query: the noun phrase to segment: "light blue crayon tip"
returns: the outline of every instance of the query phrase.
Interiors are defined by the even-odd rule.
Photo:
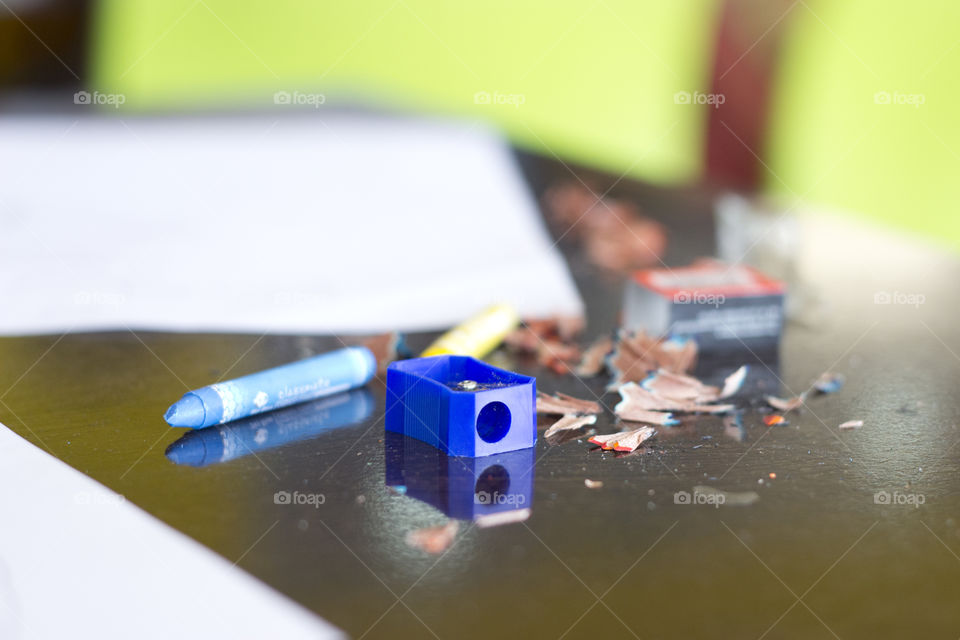
[[[171,426],[178,427],[196,428],[203,425],[205,417],[205,412],[203,404],[199,397],[192,393],[188,393],[170,407],[165,414],[164,418]]]

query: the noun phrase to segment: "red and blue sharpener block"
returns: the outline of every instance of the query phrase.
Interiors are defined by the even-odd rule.
[[[388,366],[385,423],[386,430],[421,440],[452,456],[478,457],[532,447],[536,439],[536,379],[501,369],[467,356],[442,355],[394,362]]]

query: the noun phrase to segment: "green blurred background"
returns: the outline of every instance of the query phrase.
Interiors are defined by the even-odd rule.
[[[960,126],[952,113],[960,81],[960,4],[946,0],[921,0],[912,4],[888,0],[677,0],[668,3],[632,0],[449,3],[432,0],[371,0],[356,3],[232,0],[102,0],[97,2],[10,1],[0,12],[0,77],[5,93],[63,87],[124,95],[123,114],[219,109],[277,109],[276,93],[323,95],[324,107],[359,105],[486,119],[502,128],[518,146],[573,164],[592,167],[662,185],[726,188],[775,196],[790,210],[810,205],[866,217],[960,247],[953,178],[960,173]]]

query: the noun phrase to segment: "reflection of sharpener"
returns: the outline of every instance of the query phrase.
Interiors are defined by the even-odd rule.
[[[388,368],[385,425],[387,430],[404,434],[430,444],[452,456],[483,456],[530,447],[536,439],[535,379],[493,367],[470,357],[445,355],[393,362]]]
[[[532,506],[533,494],[534,452],[532,448],[502,453],[484,457],[452,457],[418,440],[387,432],[385,440],[385,467],[386,484],[405,495],[422,501],[438,509],[451,518],[477,521],[482,526],[525,520]]]

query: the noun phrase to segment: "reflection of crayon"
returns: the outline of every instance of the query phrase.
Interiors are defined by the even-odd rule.
[[[508,305],[496,305],[471,318],[462,324],[442,335],[421,354],[422,357],[441,355],[465,355],[480,359],[497,347],[510,332],[519,324],[520,320],[515,310]]]
[[[166,455],[174,463],[193,466],[205,466],[235,459],[251,453],[310,438],[323,432],[361,422],[371,415],[375,404],[372,394],[367,389],[357,389],[286,409],[237,421],[228,425],[212,427],[190,431],[167,448]]]
[[[167,410],[164,418],[171,426],[197,428],[216,425],[361,386],[367,383],[375,373],[377,366],[373,353],[364,346],[346,348],[224,382],[220,382],[187,393]]]

